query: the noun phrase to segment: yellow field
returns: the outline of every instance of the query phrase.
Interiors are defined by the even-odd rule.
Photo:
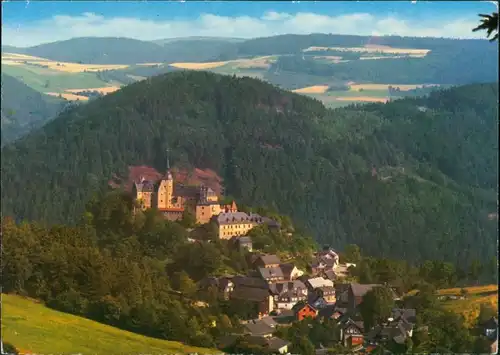
[[[425,49],[416,49],[396,48],[385,46],[376,46],[368,45],[364,47],[318,47],[314,46],[304,49],[303,52],[316,51],[325,51],[330,50],[350,52],[365,52],[374,53],[379,52],[393,54],[421,54],[425,55],[431,50]]]
[[[299,89],[291,90],[296,93],[307,94],[320,94],[324,93],[328,90],[329,86],[327,85],[315,85],[317,86],[312,86]]]
[[[53,96],[57,96],[62,95],[60,96],[67,100],[74,101],[78,100],[81,101],[88,101],[89,98],[85,96],[76,95],[71,93],[64,92],[62,93],[48,92],[45,94]],[[77,91],[81,91],[83,90],[79,90]]]
[[[7,59],[2,58],[1,63],[4,65],[22,65],[25,64],[19,61]]]
[[[75,89],[68,89],[64,91],[68,93],[73,93],[85,91],[96,91],[103,94],[108,94],[116,91],[120,89],[120,87],[116,86],[112,86],[108,87],[95,88]]]
[[[51,354],[60,353],[73,354],[77,353],[88,354],[126,354],[142,353],[159,354],[185,354],[189,353],[208,354],[221,354],[218,350],[192,347],[176,342],[151,338],[122,330],[83,318],[76,316],[52,310],[35,301],[18,296],[2,294],[2,341],[10,343],[25,353]]]
[[[265,57],[260,57],[252,59],[241,60],[237,60],[233,62],[237,63],[237,68],[243,69],[254,68],[268,69],[271,65],[270,60],[269,61],[270,56],[263,56]]]
[[[49,61],[49,60],[44,58],[26,55],[22,54],[10,53],[2,53],[2,60],[4,59],[8,59],[18,61],[35,61],[33,62],[40,61]]]
[[[409,54],[402,56],[403,55],[395,56],[386,56],[374,57],[376,56],[370,57],[361,57],[358,59],[363,60],[371,60],[390,59],[399,59],[407,57],[416,58],[421,58],[425,57],[426,54],[424,53],[418,53],[416,54]]]
[[[404,84],[361,84],[349,83],[350,87],[351,87],[351,91],[359,91],[359,89],[368,90],[388,90],[388,87],[391,86],[394,88],[398,88],[401,90],[405,91],[417,88],[420,88],[424,85]],[[428,86],[439,86],[436,84],[425,84]]]
[[[478,286],[466,287],[465,289],[468,291],[469,295],[478,294],[482,293],[497,292],[498,290],[498,285],[481,285],[483,286]],[[444,289],[438,290],[438,294],[441,295],[459,295],[461,291],[461,288],[451,288],[447,289]]]
[[[488,304],[494,309],[498,311],[498,285],[486,285],[484,286],[467,287],[465,288],[468,292],[468,298],[464,300],[448,300],[443,302],[443,307],[446,309],[463,315],[467,326],[472,327],[476,323],[481,304]],[[459,295],[461,288],[451,288],[449,289],[443,289],[438,291],[438,294],[443,295]]]
[[[2,53],[2,63],[9,65],[30,65],[30,64],[47,66],[50,69],[63,72],[76,73],[87,71],[110,70],[127,68],[130,65],[107,65],[87,64],[83,64],[64,62],[53,61],[48,59],[24,55],[8,53]]]
[[[368,102],[379,102],[384,103],[388,101],[388,99],[386,98],[377,97],[361,96],[352,96],[350,97],[336,97],[335,99],[338,101],[349,101]]]
[[[222,62],[217,62],[197,63],[192,62],[190,63],[171,63],[170,65],[177,68],[184,69],[200,70],[207,69],[211,69],[219,67],[224,65],[228,63],[227,61],[220,61]]]

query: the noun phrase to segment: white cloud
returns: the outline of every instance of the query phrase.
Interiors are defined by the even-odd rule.
[[[461,38],[484,38],[484,34],[470,31],[479,23],[476,15],[469,18],[456,18],[447,20],[436,18],[423,22],[399,18],[394,14],[384,17],[379,17],[366,13],[357,13],[335,16],[330,16],[313,13],[300,13],[292,14],[270,11],[259,17],[240,16],[236,17],[228,17],[211,14],[202,14],[196,19],[185,19],[157,20],[128,17],[107,17],[92,13],[83,13],[79,16],[56,15],[51,18],[16,26],[3,25],[2,34],[2,44],[21,46],[27,46],[79,37],[126,37],[144,40],[193,36],[237,37],[246,38],[262,37],[289,33],[298,34],[321,33],[373,35],[427,36]]]

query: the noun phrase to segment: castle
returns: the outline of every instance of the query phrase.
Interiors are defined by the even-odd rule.
[[[173,221],[182,219],[185,211],[189,211],[195,215],[197,225],[209,223],[212,219],[217,225],[220,239],[230,239],[233,237],[245,235],[250,230],[257,225],[265,223],[271,226],[276,226],[276,222],[256,214],[247,214],[243,212],[239,212],[235,201],[228,205],[221,205],[218,196],[211,188],[204,186],[187,186],[175,182],[167,160],[167,174],[157,181],[149,181],[142,178],[139,182],[134,182],[133,189],[135,196],[142,210],[156,208],[167,219]]]

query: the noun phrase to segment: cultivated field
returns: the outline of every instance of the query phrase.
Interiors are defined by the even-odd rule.
[[[215,62],[197,63],[193,62],[189,63],[173,63],[169,64],[170,66],[182,69],[199,70],[211,69],[219,67],[224,65],[228,63],[227,61],[222,61],[220,62]]]
[[[14,66],[8,65],[3,65],[1,70],[5,73],[18,79],[35,90],[43,93],[52,92],[63,92],[69,89],[94,88],[99,87],[105,87],[109,84],[97,78],[97,76],[93,73],[65,73],[46,68],[35,67],[31,67],[23,65],[18,65]]]
[[[312,86],[294,90],[291,90],[296,93],[307,94],[320,94],[324,93],[328,90],[329,86],[327,85],[315,85],[317,86]]]
[[[362,96],[353,96],[351,97],[339,97],[335,99],[339,101],[340,101],[369,102],[380,102],[384,103],[388,101],[388,100],[389,99],[380,97]]]
[[[96,91],[103,94],[108,94],[116,91],[120,89],[120,87],[118,86],[111,86],[107,87],[93,88],[73,89],[69,89],[65,91],[67,92],[72,93],[82,92],[80,91]]]
[[[394,88],[398,88],[403,91],[405,91],[423,87],[424,85],[420,84],[417,85],[413,84],[363,84],[349,83],[349,85],[352,91],[359,91],[360,89],[365,90],[388,90],[389,86],[393,87]],[[426,87],[427,86],[438,86],[440,85],[434,84],[425,84]]]
[[[444,308],[464,316],[467,326],[472,327],[475,323],[479,314],[480,306],[483,304],[487,304],[491,306],[496,310],[498,310],[498,285],[487,285],[483,286],[465,287],[468,292],[468,298],[463,300],[447,300],[443,301],[443,306]],[[437,291],[439,295],[460,295],[461,288],[454,288],[450,289],[445,289]]]
[[[375,53],[398,54],[409,54],[426,55],[431,50],[425,49],[418,49],[396,48],[385,46],[367,45],[363,47],[318,47],[314,46],[304,49],[303,52],[318,51],[327,51],[329,50],[345,52],[362,52]]]
[[[11,65],[38,66],[42,65],[50,69],[57,71],[68,73],[93,72],[93,71],[106,70],[123,69],[129,67],[129,65],[107,65],[85,64],[74,63],[53,61],[48,59],[23,55],[8,53],[2,53],[2,64]]]
[[[48,92],[45,94],[52,96],[59,97],[59,96],[67,100],[72,101],[88,101],[89,98],[85,96],[77,95],[70,93],[65,92],[61,93],[52,92]]]
[[[180,343],[151,338],[124,331],[83,318],[52,310],[34,301],[19,296],[2,294],[2,341],[10,343],[24,353],[52,354],[57,353],[77,354],[135,354],[143,353],[158,354],[185,354],[189,353],[208,354],[220,354],[218,350],[190,347]]]

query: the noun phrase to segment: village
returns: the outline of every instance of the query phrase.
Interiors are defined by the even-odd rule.
[[[250,270],[246,275],[226,275],[218,277],[208,277],[198,282],[198,294],[214,291],[221,300],[238,301],[252,305],[255,310],[255,318],[241,320],[243,332],[222,337],[218,342],[218,349],[228,349],[243,336],[246,344],[253,345],[273,353],[288,354],[291,343],[275,335],[278,329],[306,319],[313,319],[323,322],[334,321],[339,333],[335,336],[342,347],[358,353],[369,353],[380,345],[390,343],[404,345],[412,336],[417,324],[417,310],[412,308],[394,307],[387,319],[366,329],[360,309],[365,294],[378,287],[389,288],[395,305],[401,304],[402,295],[388,284],[359,284],[351,274],[351,270],[357,266],[353,263],[340,263],[341,255],[329,246],[315,252],[307,266],[300,270],[291,259],[282,261],[278,255],[265,253],[255,250],[250,232],[256,227],[264,225],[271,230],[291,235],[291,231],[283,231],[279,222],[258,214],[239,211],[235,200],[228,204],[221,204],[217,195],[212,188],[205,186],[186,186],[176,182],[170,168],[162,179],[151,181],[142,178],[134,184],[135,197],[142,211],[155,207],[167,220],[178,221],[188,212],[193,214],[197,226],[213,223],[216,227],[218,239],[226,241],[230,247],[245,253]],[[492,352],[496,347],[497,317],[484,328],[484,333],[491,341]],[[317,348],[316,355],[329,353],[327,348]],[[197,243],[201,241],[189,238],[188,242]],[[202,307],[205,302],[198,301]],[[421,325],[421,331],[427,328]]]

